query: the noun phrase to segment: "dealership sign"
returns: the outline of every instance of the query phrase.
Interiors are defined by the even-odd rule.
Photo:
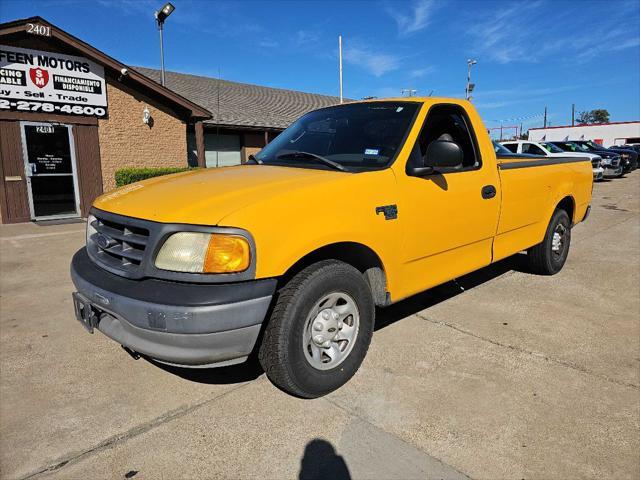
[[[12,110],[103,117],[107,117],[107,104],[106,87],[103,67],[85,58],[49,52],[0,45],[0,110]]]

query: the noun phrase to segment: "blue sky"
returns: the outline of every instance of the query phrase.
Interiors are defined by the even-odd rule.
[[[612,121],[640,120],[640,0],[612,1],[458,1],[454,0],[336,1],[235,1],[171,0],[176,7],[165,28],[167,70],[221,77],[231,80],[332,95],[338,95],[337,36],[342,33],[344,45],[344,95],[350,98],[399,96],[402,88],[418,89],[418,95],[463,96],[466,77],[466,58],[476,58],[472,80],[477,84],[473,100],[488,126],[524,123],[524,127],[541,125],[543,108],[548,106],[551,125],[569,124],[572,102],[578,111],[597,108],[608,108]],[[39,15],[127,64],[159,68],[158,35],[152,13],[163,4],[163,0],[78,0],[0,0],[0,19],[4,21]]]

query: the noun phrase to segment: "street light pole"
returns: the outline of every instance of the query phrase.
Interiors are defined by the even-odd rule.
[[[473,59],[468,59],[467,61],[468,69],[467,82],[465,92],[465,96],[466,100],[470,100],[471,96],[471,93],[474,88],[475,85],[471,83],[471,67],[477,63],[477,61]]]
[[[165,74],[164,59],[163,36],[163,26],[164,22],[159,21],[157,22],[158,26],[159,33],[160,39],[160,49],[161,71],[161,85],[164,86],[165,84]]]
[[[161,85],[164,86],[165,84],[165,77],[164,56],[163,33],[163,28],[166,18],[168,18],[175,9],[175,8],[169,1],[159,10],[155,12],[155,16],[159,32],[160,38],[160,49],[161,71]]]

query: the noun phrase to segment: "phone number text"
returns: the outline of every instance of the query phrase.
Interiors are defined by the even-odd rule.
[[[5,99],[0,99],[0,110],[12,110],[23,111],[55,113],[102,117],[106,116],[106,109],[102,107],[97,107],[66,104],[56,104],[47,102],[25,101],[13,101]]]

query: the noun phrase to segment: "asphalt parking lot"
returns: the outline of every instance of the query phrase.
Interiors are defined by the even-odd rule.
[[[84,242],[84,224],[41,226],[29,224],[0,226],[0,451],[2,477],[20,479],[32,477],[170,479],[193,478],[510,478],[515,479],[640,478],[640,170],[623,179],[595,184],[593,210],[588,222],[575,228],[569,260],[561,274],[550,278],[527,274],[518,256],[379,312],[377,331],[362,369],[343,389],[318,400],[297,400],[274,388],[254,364],[201,371],[162,368],[143,359],[135,361],[117,345],[99,333],[88,335],[73,317],[68,267],[71,256]]]

